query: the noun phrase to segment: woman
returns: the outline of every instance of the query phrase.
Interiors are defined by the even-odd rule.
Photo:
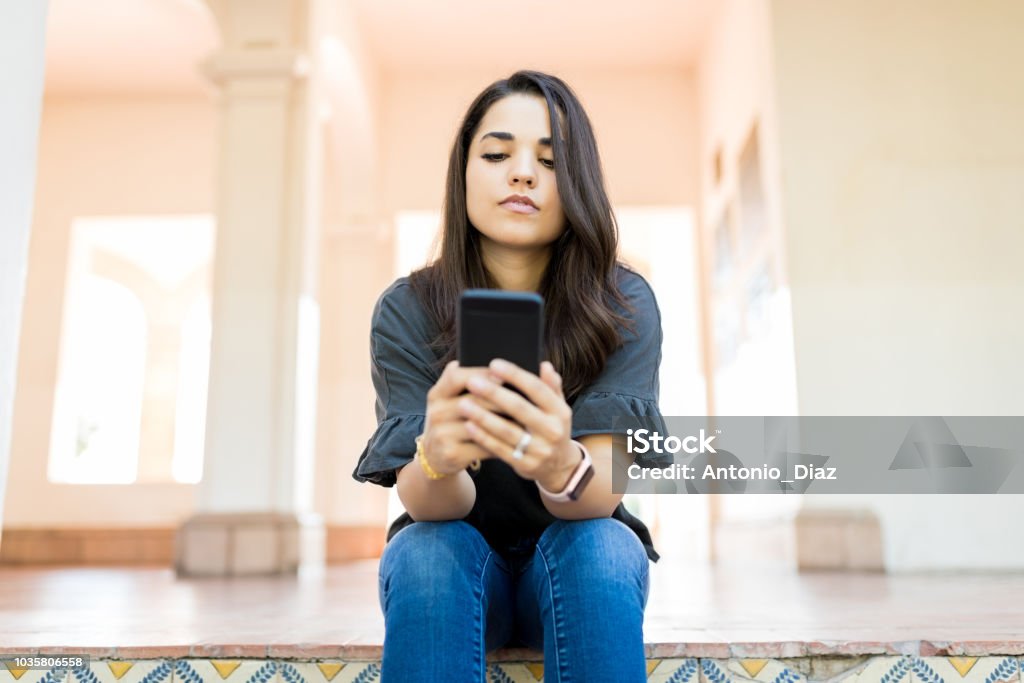
[[[545,681],[646,681],[642,624],[648,589],[648,560],[658,560],[646,527],[626,512],[612,488],[612,427],[615,416],[660,416],[657,404],[661,338],[660,315],[648,283],[616,261],[617,236],[591,125],[577,98],[563,81],[542,73],[521,71],[486,88],[470,106],[454,142],[449,162],[440,257],[431,265],[391,285],[374,310],[371,340],[378,426],[354,472],[356,480],[397,487],[407,512],[392,525],[380,567],[380,597],[385,616],[384,681],[484,680],[486,651],[518,642],[544,651]],[[545,298],[545,360],[539,376],[499,360],[487,368],[462,368],[454,361],[456,301],[462,289],[483,287],[538,292]]]

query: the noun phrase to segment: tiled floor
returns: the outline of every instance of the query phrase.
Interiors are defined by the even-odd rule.
[[[1024,654],[1024,574],[885,575],[881,574],[797,574],[781,570],[688,567],[662,562],[652,568],[653,581],[645,625],[649,680],[661,683],[838,681],[862,683],[881,681],[1021,682],[1019,657]],[[170,570],[79,568],[49,569],[0,568],[0,653],[91,653],[93,666],[83,671],[0,671],[0,683],[344,683],[377,680],[383,625],[376,599],[376,562],[364,562],[328,569],[323,575],[283,578],[177,580]],[[487,680],[517,683],[543,680],[539,653],[506,650],[493,658]]]

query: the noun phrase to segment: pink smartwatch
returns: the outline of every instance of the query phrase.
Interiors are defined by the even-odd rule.
[[[555,493],[548,491],[537,482],[537,486],[542,496],[553,502],[563,503],[578,500],[587,485],[594,475],[594,470],[591,456],[585,446],[574,439],[573,443],[581,450],[583,458],[574,471],[562,491]]]

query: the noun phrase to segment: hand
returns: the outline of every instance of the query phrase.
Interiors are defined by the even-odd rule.
[[[467,390],[467,383],[471,378],[489,376],[488,368],[461,368],[456,360],[447,365],[435,385],[427,392],[426,417],[422,444],[429,466],[440,474],[453,474],[465,469],[474,461],[489,457],[489,453],[471,439],[466,422],[459,409],[460,395]],[[464,397],[485,410],[494,405],[479,403],[471,396]]]
[[[571,440],[572,411],[566,402],[562,390],[562,380],[549,361],[542,363],[540,377],[507,361],[495,360],[490,365],[491,372],[498,377],[496,382],[481,374],[467,380],[467,385],[473,397],[491,402],[513,420],[506,419],[467,397],[458,401],[459,412],[469,420],[465,426],[473,441],[492,455],[506,461],[520,477],[535,481],[548,490],[557,491],[563,488],[583,455]],[[525,431],[532,436],[520,459],[514,458],[513,454]],[[507,382],[524,393],[526,398],[502,386],[501,381]]]

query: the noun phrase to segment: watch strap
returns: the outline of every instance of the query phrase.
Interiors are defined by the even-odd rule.
[[[579,499],[590,480],[594,475],[593,461],[588,449],[581,443],[575,440],[571,442],[580,449],[583,457],[571,475],[565,487],[560,492],[550,492],[537,482],[537,487],[544,497],[553,502],[571,502]]]

